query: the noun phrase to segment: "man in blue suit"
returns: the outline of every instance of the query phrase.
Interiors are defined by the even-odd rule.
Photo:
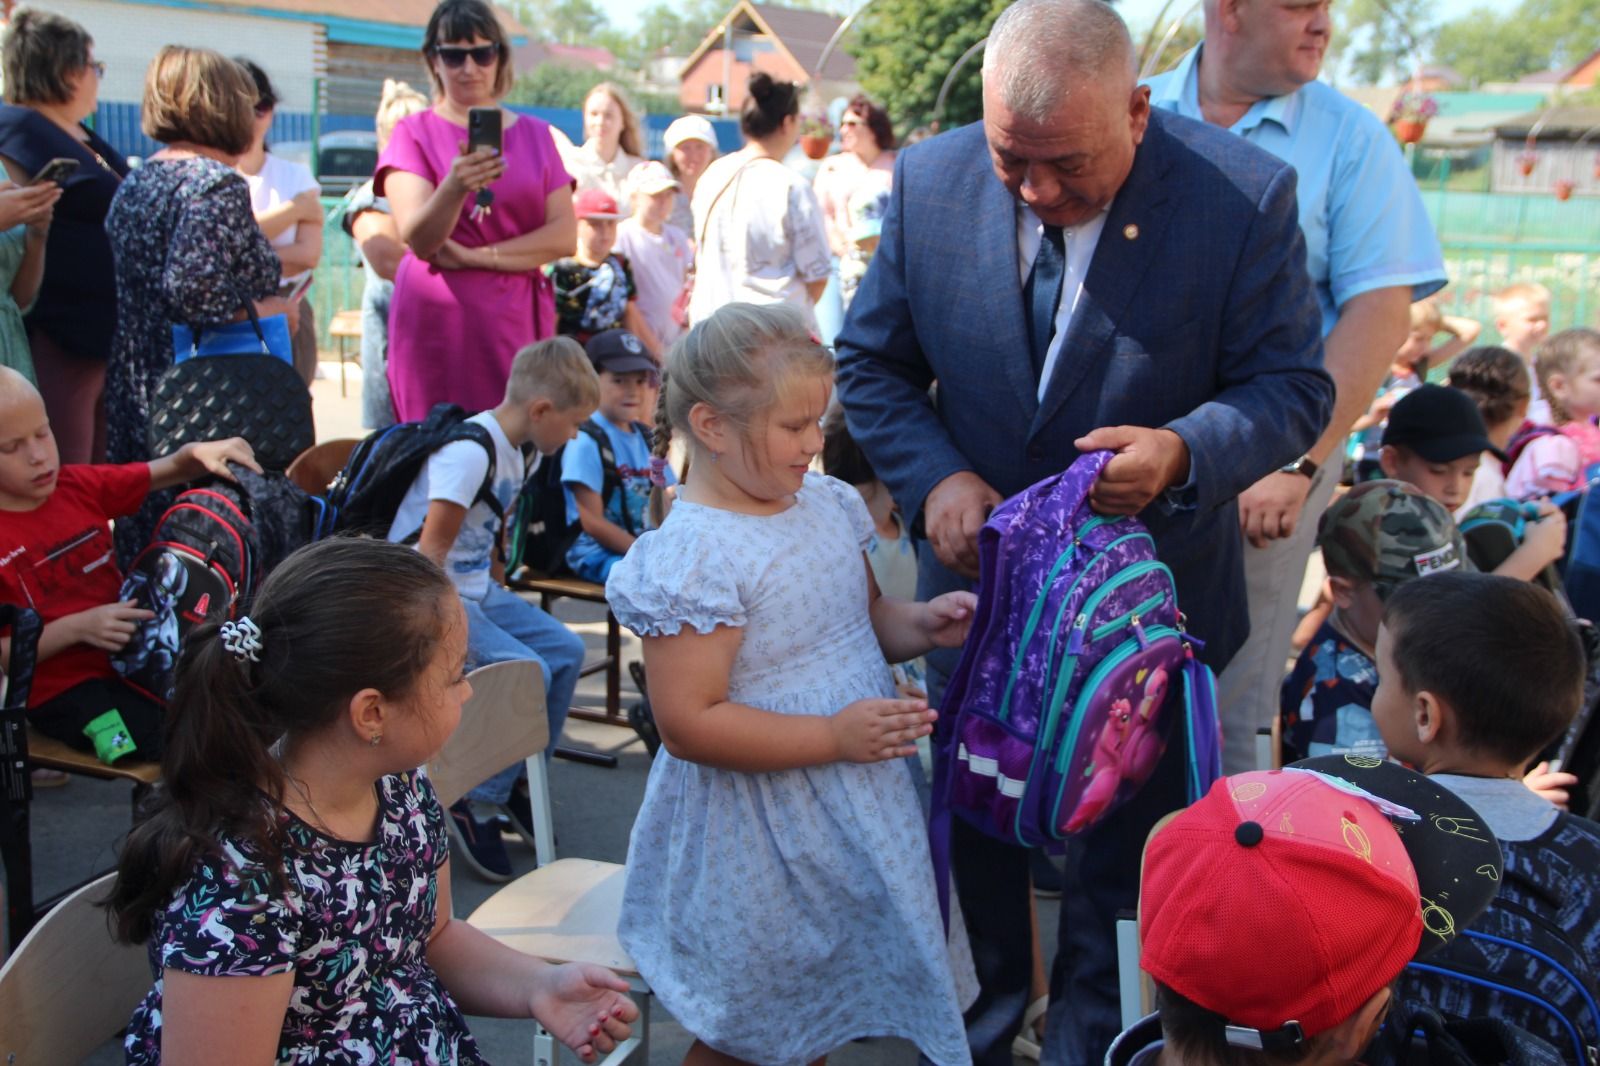
[[[933,138],[900,154],[878,250],[838,339],[840,394],[850,429],[926,544],[920,560],[921,595],[964,586],[976,570],[976,533],[996,502],[1068,466],[1082,450],[1115,450],[1091,501],[1102,512],[1141,515],[1175,577],[1181,604],[1211,666],[1221,669],[1248,630],[1236,495],[1305,452],[1328,421],[1334,390],[1321,365],[1320,312],[1306,270],[1291,167],[1222,131],[1150,109],[1148,89],[1137,87],[1131,41],[1118,15],[1100,0],[1020,0],[997,19],[985,51],[983,123]],[[1135,905],[1140,848],[1153,821],[1184,802],[1177,745],[1144,792],[1070,847],[1045,1062],[1096,1063],[1119,1030],[1113,937],[1116,912]],[[1027,998],[1030,950],[1026,852],[980,835],[957,820],[953,865],[983,989],[967,1021],[976,1062],[1007,1063]],[[935,694],[955,660],[933,658]]]

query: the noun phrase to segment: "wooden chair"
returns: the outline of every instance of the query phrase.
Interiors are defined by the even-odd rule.
[[[360,441],[356,439],[342,438],[319,443],[307,449],[295,458],[286,471],[288,479],[305,492],[317,495],[325,493],[333,479],[340,473]]]
[[[153,984],[145,947],[117,944],[109,935],[104,915],[95,904],[108,894],[114,875],[108,874],[74,891],[36,925],[0,969],[0,1063],[79,1063],[125,1026],[134,1007]]]
[[[95,755],[72,748],[63,742],[40,733],[30,727],[28,731],[28,758],[31,765],[106,780],[122,779],[132,782],[136,789],[146,788],[158,782],[162,775],[160,762],[124,759],[111,766],[103,763]]]
[[[362,312],[358,309],[339,310],[330,320],[329,333],[337,342],[340,372],[340,397],[346,397],[345,367],[347,359],[347,343],[352,339],[358,344],[357,361],[359,367],[359,345],[362,335]]]
[[[631,728],[621,710],[621,678],[622,662],[620,624],[607,605],[604,586],[572,577],[545,577],[525,568],[507,580],[508,587],[518,591],[534,592],[539,595],[541,608],[549,614],[553,601],[568,598],[607,606],[606,623],[606,650],[604,656],[584,664],[580,671],[580,678],[604,671],[606,679],[606,708],[603,714],[574,708],[569,713],[570,717]]]
[[[496,892],[469,916],[468,922],[505,944],[553,963],[584,962],[602,965],[627,980],[641,1012],[632,1037],[618,1047],[604,1062],[617,1063],[637,1053],[639,1062],[648,1063],[651,989],[617,939],[626,869],[620,865],[584,859],[563,859],[535,870]],[[534,1059],[543,1066],[555,1066],[560,1044],[536,1022]]]
[[[554,862],[554,834],[547,773],[543,753],[550,741],[542,672],[532,661],[513,661],[486,665],[467,675],[474,692],[464,705],[460,724],[426,769],[442,805],[448,807],[480,783],[518,759],[526,759],[534,824],[536,857],[541,868]]]

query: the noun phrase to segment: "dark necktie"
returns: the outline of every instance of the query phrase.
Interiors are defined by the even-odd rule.
[[[1032,362],[1036,380],[1042,376],[1054,329],[1054,324],[1061,295],[1065,266],[1064,228],[1047,224],[1042,227],[1042,238],[1027,281],[1024,287],[1024,302],[1028,312],[1028,325]]]

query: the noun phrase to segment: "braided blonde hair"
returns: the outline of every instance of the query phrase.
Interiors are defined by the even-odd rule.
[[[790,306],[729,303],[693,327],[669,349],[656,411],[653,456],[664,459],[669,453],[674,430],[686,435],[691,463],[700,443],[691,430],[690,413],[697,404],[705,404],[748,433],[756,421],[778,400],[782,386],[794,376],[832,376],[834,356],[815,339],[800,312]],[[659,524],[664,514],[664,493],[659,486],[652,491],[650,510],[652,523]]]

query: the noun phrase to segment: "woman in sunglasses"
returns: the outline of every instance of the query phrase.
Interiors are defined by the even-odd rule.
[[[577,238],[571,184],[546,122],[501,108],[502,148],[480,147],[468,152],[470,110],[496,107],[513,82],[510,44],[486,0],[443,0],[426,27],[423,52],[434,87],[433,108],[401,120],[380,157],[375,178],[375,193],[386,196],[407,250],[396,271],[390,314],[389,377],[396,416],[400,421],[420,420],[435,403],[449,401],[474,412],[500,403],[514,355],[522,346],[555,335],[554,292],[539,267],[573,252]]]

